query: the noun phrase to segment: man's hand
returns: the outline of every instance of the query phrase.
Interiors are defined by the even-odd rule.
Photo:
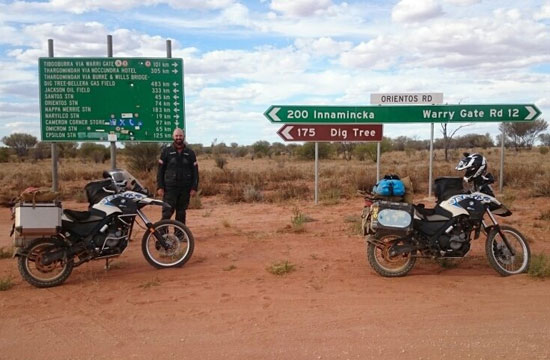
[[[157,190],[157,194],[162,198],[164,197],[164,189],[161,188]]]
[[[196,195],[197,191],[193,189],[191,189],[190,194],[190,196],[192,196]]]

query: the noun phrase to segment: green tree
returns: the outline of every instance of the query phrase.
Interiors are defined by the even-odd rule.
[[[252,144],[252,148],[253,152],[256,157],[268,156],[270,153],[270,143],[267,141],[260,140]]]
[[[369,159],[376,163],[377,159],[377,142],[370,142],[368,143],[363,143],[357,144],[353,151],[354,156],[359,160],[362,161]],[[388,151],[392,150],[392,144],[391,139],[384,137],[381,142],[380,150],[381,154]]]
[[[7,162],[9,161],[10,153],[10,149],[5,147],[0,147],[0,163]]]
[[[307,142],[303,145],[297,149],[296,153],[299,158],[306,160],[311,160],[315,159],[315,142]],[[318,151],[319,159],[325,159],[330,157],[332,149],[329,143],[320,142],[318,146]]]
[[[30,149],[30,152],[31,156],[34,160],[38,160],[42,159],[51,158],[51,145],[50,143],[38,142],[34,147]]]
[[[9,136],[2,137],[2,142],[9,147],[14,149],[16,153],[19,157],[26,156],[28,153],[29,149],[33,147],[37,142],[37,138],[29,134],[23,133],[14,133]]]
[[[79,153],[80,157],[93,160],[95,163],[104,162],[110,158],[110,152],[109,148],[99,144],[93,143],[82,143],[81,148],[80,146]]]
[[[517,151],[520,148],[531,148],[539,134],[547,129],[548,125],[544,119],[527,122],[509,122],[500,124],[499,129],[509,138],[512,145]]]
[[[78,154],[78,143],[74,142],[64,142],[60,143],[57,143],[57,147],[58,155],[61,158],[73,158],[77,156]]]

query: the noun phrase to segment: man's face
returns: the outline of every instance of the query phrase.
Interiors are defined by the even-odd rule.
[[[185,139],[185,136],[183,132],[181,131],[176,131],[173,135],[174,142],[179,146],[182,145]]]

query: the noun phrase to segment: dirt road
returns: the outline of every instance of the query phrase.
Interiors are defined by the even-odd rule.
[[[106,272],[103,261],[91,262],[76,269],[64,285],[49,289],[36,289],[22,280],[13,259],[0,259],[0,277],[13,276],[14,287],[0,294],[0,359],[385,359],[550,359],[550,281],[535,280],[525,275],[503,278],[490,268],[483,253],[483,242],[476,241],[469,256],[450,269],[428,261],[420,261],[408,277],[388,280],[375,274],[367,264],[363,239],[352,231],[350,219],[361,212],[361,200],[356,198],[330,206],[299,202],[297,208],[315,220],[306,224],[304,233],[294,233],[288,229],[295,205],[246,204],[232,205],[218,203],[213,199],[203,201],[204,209],[189,211],[188,224],[197,238],[195,252],[190,262],[180,269],[156,270],[145,262],[140,249],[141,234],[137,234],[127,250]],[[550,252],[549,223],[532,220],[541,208],[550,208],[544,198],[516,205],[512,223],[528,233],[533,253]],[[284,276],[274,276],[265,268],[282,259],[296,264],[296,270]],[[0,210],[0,246],[9,246],[9,209]],[[152,212],[151,217],[157,220],[161,214]]]

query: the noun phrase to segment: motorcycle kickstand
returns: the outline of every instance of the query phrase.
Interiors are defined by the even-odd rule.
[[[109,269],[110,271],[110,267],[109,260],[111,259],[106,258],[105,261],[106,261],[104,269],[108,271]]]

